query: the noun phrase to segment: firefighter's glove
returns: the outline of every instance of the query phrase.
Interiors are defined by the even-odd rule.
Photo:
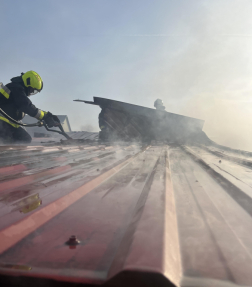
[[[54,116],[52,113],[48,112],[47,112],[43,119],[48,127],[50,128],[59,126],[60,124],[60,122],[57,116]]]

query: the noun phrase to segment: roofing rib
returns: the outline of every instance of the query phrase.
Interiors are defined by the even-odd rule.
[[[252,195],[251,160],[250,155],[245,156],[211,147],[201,146],[194,147],[171,145],[142,146],[138,145],[106,145],[94,145],[70,146],[0,146],[0,268],[1,278],[11,282],[11,276],[20,274],[24,281],[29,277],[40,278],[95,285],[102,284],[110,286],[199,286],[252,286],[251,270],[252,266],[252,241],[248,231],[252,228]],[[71,247],[66,243],[71,235],[75,235],[80,243]]]

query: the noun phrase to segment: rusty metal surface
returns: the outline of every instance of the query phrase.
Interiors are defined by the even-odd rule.
[[[78,146],[50,145],[43,144],[28,146],[0,146],[0,275],[0,279],[9,283],[14,275],[23,284],[33,278],[32,285],[47,279],[53,280],[48,286],[54,286],[57,281],[71,283],[81,283],[85,285],[130,286],[252,286],[252,240],[250,234],[252,226],[252,199],[251,154],[223,150],[214,146],[197,146],[155,145],[149,146],[117,144],[109,145],[95,143]]]

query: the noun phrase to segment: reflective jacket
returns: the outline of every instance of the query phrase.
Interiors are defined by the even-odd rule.
[[[12,118],[18,121],[20,120],[27,114],[39,120],[43,119],[45,112],[37,108],[32,103],[28,97],[28,93],[27,89],[24,85],[20,76],[15,78],[11,79],[11,83],[9,83],[4,86],[0,86],[0,108]],[[0,119],[8,123],[17,128],[20,126],[11,122],[2,115],[0,110]]]

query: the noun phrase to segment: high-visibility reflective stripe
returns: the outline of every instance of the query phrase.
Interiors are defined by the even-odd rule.
[[[5,86],[1,83],[0,84],[0,93],[7,99],[9,99],[11,91]],[[0,120],[4,121],[9,124],[15,128],[19,128],[20,126],[20,125],[13,123],[6,118],[2,116],[1,115],[0,113]]]
[[[41,114],[39,118],[40,120],[43,119],[44,115],[45,115],[44,111],[41,111]]]
[[[41,110],[38,109],[38,111],[35,117],[36,119],[41,120],[42,120],[45,114],[45,112]]]
[[[4,121],[9,124],[15,128],[19,128],[20,126],[20,125],[10,122],[7,118],[0,116],[0,120]]]
[[[3,94],[4,97],[8,99],[9,99],[10,93],[11,91],[5,86],[1,83],[0,84],[0,93]]]
[[[2,94],[6,97],[5,98],[9,99],[9,94],[8,93],[3,90],[5,89],[1,89],[0,92]]]

